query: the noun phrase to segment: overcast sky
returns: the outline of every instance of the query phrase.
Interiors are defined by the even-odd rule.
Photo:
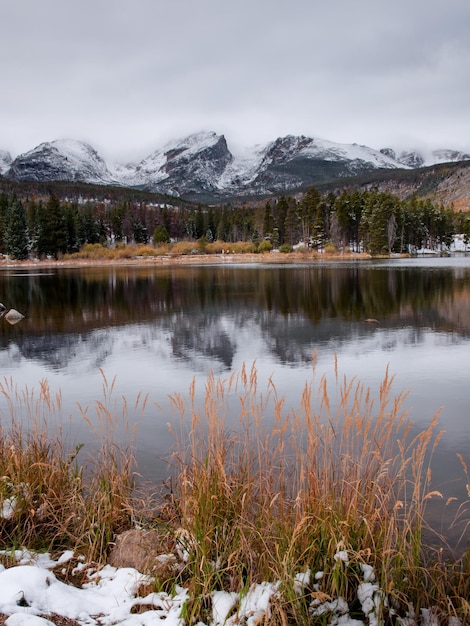
[[[0,147],[15,156],[45,141],[68,137],[88,141],[107,159],[125,160],[143,158],[168,141],[205,129],[224,134],[231,149],[263,143],[287,134],[301,134],[346,143],[359,143],[374,147],[448,147],[470,151],[470,0],[321,0],[0,0]]]

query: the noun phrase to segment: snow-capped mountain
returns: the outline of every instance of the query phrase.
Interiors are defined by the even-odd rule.
[[[9,170],[11,166],[12,160],[11,154],[7,151],[3,150],[0,150],[0,175],[4,174]]]
[[[248,160],[249,168],[244,173],[242,167],[243,163],[234,162],[231,168],[237,171],[237,179],[230,181],[232,185],[240,180],[245,182],[254,193],[272,192],[277,193],[311,186],[323,181],[352,176],[376,169],[386,169],[404,167],[394,160],[379,152],[370,148],[356,144],[341,144],[321,139],[290,135],[276,140],[263,147],[253,149],[254,158]]]
[[[20,181],[50,181],[54,180],[71,181],[81,181],[100,184],[112,182],[112,177],[104,161],[93,147],[86,143],[70,139],[43,143],[30,151],[18,156],[12,163],[7,173],[7,177]]]
[[[8,153],[0,152],[0,172],[11,179],[21,181],[47,181],[58,180],[120,185],[194,199],[223,198],[231,196],[252,196],[292,192],[318,184],[377,170],[406,169],[442,162],[470,159],[470,155],[452,150],[436,150],[427,154],[416,151],[403,152],[398,155],[389,147],[378,151],[363,145],[337,143],[322,139],[289,135],[275,140],[265,145],[258,145],[235,154],[230,151],[225,137],[214,132],[200,132],[179,140],[170,142],[158,149],[138,163],[125,165],[107,164],[89,144],[74,140],[59,140],[42,144],[12,160]]]
[[[241,194],[252,195],[283,192],[308,186],[325,179],[355,175],[363,171],[380,168],[393,168],[404,167],[390,157],[364,146],[342,144],[300,136],[288,136],[277,139],[264,146],[255,146],[238,155],[231,154],[224,136],[205,131],[168,144],[145,159],[136,167],[135,172],[120,182],[174,195],[193,196],[208,193],[214,195]]]
[[[196,193],[213,192],[219,187],[218,182],[226,168],[232,162],[233,157],[229,150],[224,135],[220,136],[213,132],[201,132],[177,141],[169,143],[146,158],[136,167],[134,172],[128,180],[134,186],[138,185],[156,191],[176,195],[188,195]]]
[[[470,160],[470,154],[455,150],[449,149],[423,150],[413,150],[403,151],[397,155],[393,149],[387,148],[383,148],[381,153],[406,166],[412,168],[426,167],[442,163],[457,162],[466,160]]]

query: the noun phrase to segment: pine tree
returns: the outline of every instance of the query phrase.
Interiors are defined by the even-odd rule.
[[[396,223],[395,213],[399,203],[398,199],[390,194],[372,192],[368,197],[362,217],[367,219],[368,231],[368,248],[370,253],[374,255],[390,253],[394,249],[396,234]]]
[[[9,208],[9,203],[8,196],[3,192],[0,196],[0,253],[7,253],[6,238],[5,238],[7,223],[7,219]]]
[[[263,237],[266,239],[272,239],[274,224],[273,225],[272,209],[271,204],[268,200],[265,205],[263,219]]]
[[[123,240],[124,236],[124,231],[123,226],[124,218],[126,211],[126,207],[124,203],[121,203],[117,206],[112,207],[110,212],[109,219],[109,227],[112,240],[119,242]]]
[[[77,252],[79,250],[78,233],[77,235],[78,207],[75,205],[68,205],[65,209],[64,215],[64,219],[66,234],[66,252],[69,253]]]
[[[195,221],[195,230],[194,237],[195,239],[199,239],[201,237],[205,234],[204,221],[204,216],[201,205],[199,205],[196,212]]]
[[[67,229],[64,216],[60,202],[56,196],[52,194],[43,209],[39,218],[39,222],[37,246],[37,251],[39,256],[52,256],[57,259],[61,253],[66,252],[67,246]]]
[[[153,239],[153,245],[157,245],[161,243],[168,243],[170,242],[170,238],[167,230],[165,226],[163,225],[157,225],[154,232]]]
[[[207,226],[206,230],[205,235],[208,241],[211,242],[215,240],[216,236],[217,228],[216,230],[214,211],[212,207],[209,207],[207,214]]]
[[[133,227],[133,238],[136,243],[140,244],[144,244],[148,242],[148,234],[147,229],[144,223],[139,219],[134,219],[132,229]]]
[[[303,197],[298,207],[298,211],[301,233],[301,238],[304,244],[308,246],[312,237],[314,240],[314,245],[318,245],[320,243],[317,239],[315,231],[319,228],[319,221],[317,217],[320,201],[320,196],[316,188],[311,188]]]
[[[29,233],[31,254],[38,255],[38,243],[41,226],[41,220],[43,213],[43,203],[41,199],[38,202],[32,201],[28,204],[27,211],[27,217]]]
[[[274,206],[273,213],[274,226],[273,241],[273,245],[277,247],[278,246],[284,244],[285,228],[285,223],[287,214],[288,206],[288,202],[285,196],[281,196]]]
[[[344,192],[335,200],[335,210],[337,215],[343,246],[349,245],[353,247],[357,250],[359,249],[360,235],[360,227],[361,219],[365,204],[366,195],[355,190],[353,193]]]
[[[223,207],[219,213],[219,220],[217,226],[217,232],[216,236],[217,240],[224,241],[228,241],[228,235],[229,227],[227,213],[226,209]]]
[[[14,198],[11,203],[7,214],[5,236],[7,253],[14,259],[21,260],[28,258],[29,252],[29,241],[26,214],[23,204],[18,199]]]
[[[293,198],[289,198],[287,210],[285,220],[285,229],[284,242],[290,244],[291,246],[298,243],[300,237],[299,232],[299,222],[297,210],[297,201]]]
[[[88,202],[83,209],[78,215],[78,239],[80,247],[86,243],[95,244],[100,242],[100,236],[98,230],[98,225],[94,215],[93,207]]]

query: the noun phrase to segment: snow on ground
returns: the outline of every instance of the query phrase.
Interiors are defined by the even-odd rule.
[[[89,576],[89,582],[78,588],[60,581],[50,569],[68,561],[73,555],[67,552],[56,562],[52,561],[48,555],[42,555],[40,559],[35,559],[29,553],[17,553],[19,564],[7,569],[1,566],[0,573],[0,613],[10,615],[6,622],[7,626],[45,626],[51,622],[46,618],[52,613],[76,620],[85,625],[100,624],[106,625],[121,624],[128,626],[159,624],[163,618],[168,626],[181,624],[180,614],[187,595],[184,589],[172,596],[164,593],[152,593],[143,598],[136,596],[139,586],[148,581],[147,577],[132,568],[114,568],[109,565],[98,571],[92,571]],[[137,605],[149,605],[152,609],[142,614],[132,614],[132,608]]]
[[[56,561],[52,560],[49,554],[35,555],[25,551],[16,551],[15,556],[18,564],[6,569],[0,565],[0,614],[7,614],[6,626],[51,626],[52,622],[47,618],[54,614],[76,620],[84,626],[151,626],[163,623],[167,626],[184,626],[184,605],[189,598],[187,590],[178,588],[173,596],[163,592],[152,592],[144,597],[138,597],[139,586],[152,581],[134,568],[117,568],[107,565],[98,571],[90,568],[85,583],[79,588],[62,582],[51,569],[59,570],[74,557],[71,551],[66,552]],[[216,591],[212,594],[212,619],[205,625],[200,623],[196,626],[232,626],[239,625],[252,626],[259,623],[269,623],[271,602],[278,597],[278,585],[270,583],[253,585],[243,597],[235,593]],[[357,595],[366,619],[362,621],[350,617],[347,602],[342,598],[315,601],[311,607],[312,616],[326,616],[329,624],[344,626],[376,625],[380,623],[379,606],[385,600],[375,581],[372,567],[363,565],[363,582],[358,585]],[[433,626],[438,623],[432,610],[423,610],[417,622],[412,615],[397,622],[403,626]],[[312,578],[310,571],[295,575],[296,587],[299,594],[311,580],[320,581],[323,575],[320,571]],[[342,550],[335,558],[347,564],[347,554]],[[460,626],[460,621],[450,618],[448,626]],[[89,567],[83,563],[75,569],[82,572]],[[138,605],[138,614],[131,610]]]

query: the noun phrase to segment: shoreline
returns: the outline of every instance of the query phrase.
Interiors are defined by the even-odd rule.
[[[107,259],[103,258],[91,259],[76,258],[29,260],[23,261],[0,259],[0,270],[14,268],[49,268],[54,267],[69,268],[109,266],[166,266],[177,265],[244,264],[248,265],[257,264],[281,264],[298,263],[309,264],[322,263],[328,261],[338,261],[367,260],[373,257],[367,253],[330,254],[326,255],[315,253],[308,254],[296,252],[288,253],[270,253],[196,254],[192,255],[186,254],[172,254],[149,256],[137,256],[133,258],[125,258]]]

